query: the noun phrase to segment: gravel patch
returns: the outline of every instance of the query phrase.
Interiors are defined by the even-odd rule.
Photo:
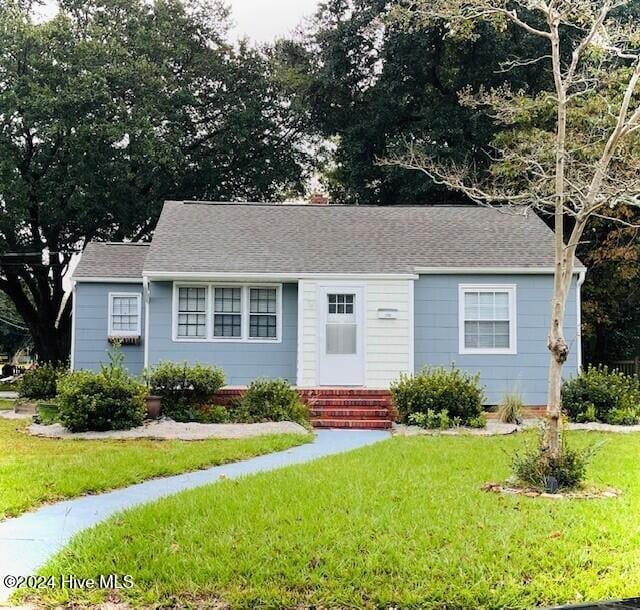
[[[17,413],[12,410],[0,410],[0,418],[11,420],[19,420],[32,419],[34,414],[26,413]]]
[[[476,436],[493,436],[506,435],[530,429],[540,427],[542,419],[526,419],[520,424],[507,424],[492,420],[488,421],[485,428],[472,428],[462,427],[447,429],[426,429],[416,426],[400,424],[394,424],[392,431],[394,435],[408,436],[419,435],[427,435],[432,436],[436,435],[455,436],[465,435]],[[593,422],[589,423],[565,423],[565,429],[570,430],[618,433],[640,433],[640,425],[614,425]]]
[[[599,432],[627,433],[640,432],[640,425],[614,425],[595,422],[588,423],[570,423],[566,424],[566,428],[570,430],[596,431]]]
[[[296,422],[272,422],[248,424],[204,424],[192,422],[182,423],[167,419],[145,422],[142,426],[126,430],[116,431],[72,433],[58,423],[50,425],[33,424],[27,429],[31,435],[50,438],[95,440],[104,439],[139,439],[143,438],[161,440],[202,440],[214,438],[223,439],[238,439],[265,435],[289,433],[298,434],[307,434],[308,430]]]
[[[539,426],[539,420],[532,419],[530,420],[524,420],[521,425],[503,423],[489,420],[485,428],[477,428],[461,427],[446,429],[424,429],[418,426],[399,424],[395,424],[393,428],[393,433],[397,435],[404,435],[408,436],[419,435],[428,435],[433,436],[437,435],[454,436],[468,435],[471,436],[487,436],[506,435]]]

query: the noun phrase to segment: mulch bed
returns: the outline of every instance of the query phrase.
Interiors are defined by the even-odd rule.
[[[514,484],[505,484],[493,482],[489,482],[482,486],[482,490],[487,492],[528,497],[559,500],[568,499],[599,499],[616,498],[622,495],[622,491],[612,488],[589,488],[567,491],[561,491],[554,493],[541,492],[532,488],[519,486]]]

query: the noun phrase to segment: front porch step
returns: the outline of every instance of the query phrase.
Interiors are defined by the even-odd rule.
[[[332,428],[355,429],[390,429],[392,425],[391,421],[387,419],[318,419],[312,419],[312,425],[317,428]]]
[[[324,419],[351,418],[362,420],[363,419],[374,419],[381,418],[390,419],[390,414],[388,409],[384,408],[329,408],[325,407],[319,408],[313,405],[310,410],[312,417]]]
[[[354,398],[340,398],[332,397],[330,398],[320,398],[310,399],[309,403],[312,408],[329,407],[327,408],[338,407],[369,407],[388,408],[392,404],[390,400],[383,398],[370,398],[366,397]]]

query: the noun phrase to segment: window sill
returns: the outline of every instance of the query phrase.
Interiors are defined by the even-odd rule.
[[[277,344],[282,342],[282,338],[267,339],[230,338],[198,338],[178,337],[174,337],[173,342],[198,343],[233,343],[256,344]]]
[[[484,348],[467,348],[459,350],[459,355],[517,355],[517,351],[513,349],[507,348],[498,348],[494,349]]]

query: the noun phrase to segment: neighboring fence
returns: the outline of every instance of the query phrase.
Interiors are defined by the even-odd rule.
[[[636,355],[635,359],[627,360],[616,361],[612,363],[613,367],[619,370],[627,375],[636,375],[640,376],[640,357]]]

